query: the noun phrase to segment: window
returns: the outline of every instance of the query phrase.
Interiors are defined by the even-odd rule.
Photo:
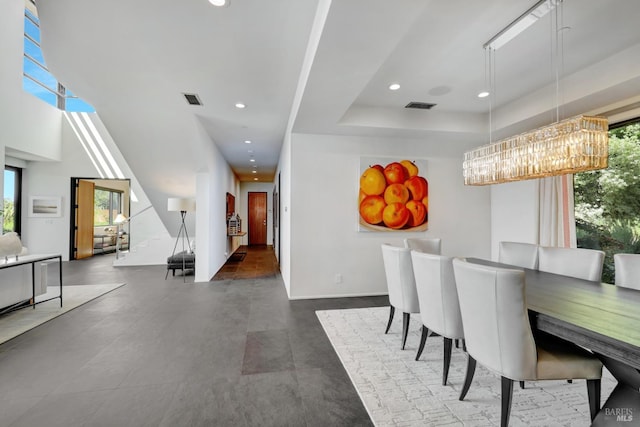
[[[39,21],[35,13],[25,8],[24,29],[23,83],[23,89],[50,104],[62,110],[76,112],[94,112],[95,110],[92,106],[76,96],[59,83],[46,67],[40,44],[40,30]]]
[[[121,212],[122,200],[122,192],[100,188],[96,188],[94,195],[94,226],[107,226],[114,225],[114,221],[117,215]]]
[[[6,166],[4,172],[4,193],[3,216],[3,234],[9,232],[14,231],[19,234],[21,233],[21,174],[22,170],[16,167]]]
[[[614,253],[640,253],[640,118],[626,123],[611,126],[609,134],[609,165],[607,169],[576,174],[574,181],[576,227],[578,247],[603,250],[606,254],[603,272],[603,282],[614,283],[615,273],[613,258]]]

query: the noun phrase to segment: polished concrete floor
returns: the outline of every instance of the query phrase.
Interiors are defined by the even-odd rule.
[[[376,297],[288,301],[280,275],[273,270],[274,258],[270,247],[250,249],[244,264],[225,266],[227,277],[204,283],[193,283],[193,276],[186,275],[186,284],[179,273],[165,280],[165,266],[124,267],[112,268],[110,255],[62,264],[65,285],[127,282],[124,286],[26,333],[0,346],[0,426],[342,426],[371,425],[371,421],[315,315],[317,309],[377,306],[387,304],[386,298]],[[54,267],[50,273],[56,281]]]

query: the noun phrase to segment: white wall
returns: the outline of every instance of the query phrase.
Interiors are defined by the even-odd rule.
[[[539,213],[538,198],[538,179],[530,180],[495,185],[491,185],[491,225],[492,259],[498,260],[498,247],[500,241],[513,241],[538,244]]]
[[[278,216],[279,215],[280,236],[281,241],[276,243],[279,245],[275,252],[280,254],[279,263],[281,273],[287,294],[291,299],[291,218],[289,208],[291,205],[291,180],[292,172],[291,168],[292,162],[292,135],[287,133],[283,142],[279,160],[278,168],[275,175],[276,179],[280,174],[280,187],[279,192],[280,200]]]
[[[394,140],[383,138],[292,134],[291,155],[291,203],[289,212],[284,212],[284,218],[291,214],[290,255],[290,299],[385,294],[387,293],[380,246],[383,242],[401,244],[404,237],[442,237],[444,255],[490,257],[491,222],[490,189],[486,187],[465,187],[463,183],[460,158],[436,157],[433,147],[418,140]],[[357,232],[357,207],[360,156],[384,156],[414,159],[425,158],[427,162],[426,178],[429,182],[429,230],[425,232]],[[335,283],[336,274],[342,275],[342,283]]]
[[[196,263],[195,282],[209,281],[222,266],[237,247],[238,243],[227,237],[226,210],[226,193],[239,194],[239,181],[218,149],[216,144],[211,140],[199,121],[194,120],[194,137],[191,142],[199,147],[204,160],[202,169],[196,176]]]

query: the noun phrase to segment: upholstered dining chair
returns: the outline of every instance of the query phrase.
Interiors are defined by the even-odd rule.
[[[470,263],[463,259],[453,259],[453,265],[468,356],[467,372],[459,399],[463,400],[469,390],[477,362],[501,376],[502,390],[501,426],[508,426],[513,392],[513,381],[537,380],[586,379],[590,413],[592,421],[600,407],[600,392],[602,365],[598,359],[585,349],[543,333],[533,335],[529,321],[525,295],[525,275],[523,270],[498,268]]]
[[[621,254],[614,254],[615,278],[615,285],[640,290],[640,254]]]
[[[604,258],[604,252],[598,250],[578,248],[571,248],[549,247],[539,246],[539,263],[538,270],[573,277],[585,280],[596,281],[601,281]]]
[[[441,238],[405,238],[404,243],[405,247],[417,251],[425,253],[441,255]]]
[[[499,262],[501,263],[515,266],[530,269],[538,269],[538,245],[527,243],[503,241],[499,243]]]
[[[452,263],[452,258],[444,256],[411,251],[413,267],[422,323],[422,331],[420,344],[415,360],[419,359],[423,351],[429,332],[432,331],[442,336],[444,341],[442,385],[446,385],[450,364],[453,340],[464,338],[458,298]]]
[[[388,289],[390,305],[390,313],[385,333],[389,332],[396,308],[403,312],[402,343],[401,348],[404,350],[407,338],[410,320],[410,313],[420,313],[411,258],[410,249],[402,247],[398,247],[387,244],[382,244],[383,261]]]

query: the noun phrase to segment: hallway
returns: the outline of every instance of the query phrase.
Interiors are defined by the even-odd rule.
[[[288,301],[279,273],[250,278],[227,278],[204,283],[185,283],[180,275],[164,280],[165,266],[153,266],[113,268],[108,256],[63,263],[64,284],[127,282],[124,286],[24,334],[0,346],[0,426],[7,426],[302,426],[338,426],[371,425],[371,421],[315,315],[317,309],[377,306],[387,304],[387,297],[374,297]],[[274,255],[250,248],[244,263],[238,265],[234,274],[256,274],[275,262]]]

